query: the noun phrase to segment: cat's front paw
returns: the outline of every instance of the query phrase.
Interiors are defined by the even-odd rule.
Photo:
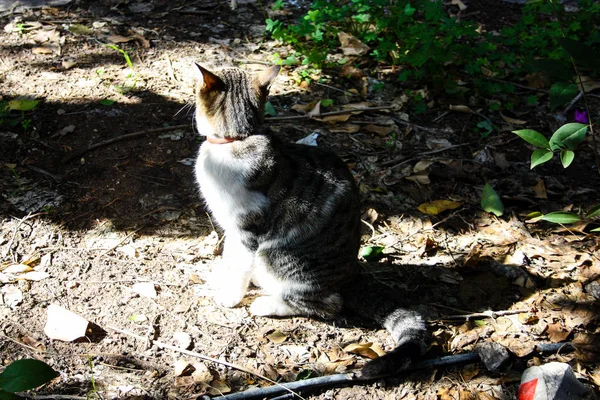
[[[291,307],[284,300],[279,297],[275,296],[263,296],[255,299],[250,307],[250,313],[257,316],[288,316],[297,314],[297,312]]]
[[[220,289],[214,294],[213,299],[216,303],[224,307],[232,308],[239,304],[242,300],[245,294],[245,291],[242,292],[240,291],[231,290],[231,287],[226,289]]]

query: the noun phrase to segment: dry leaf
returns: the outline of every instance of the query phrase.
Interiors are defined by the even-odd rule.
[[[193,370],[193,368],[189,362],[185,360],[180,359],[175,361],[174,368],[174,375],[177,376],[190,375]]]
[[[125,37],[120,35],[112,34],[114,35],[109,35],[106,39],[110,42],[115,44],[124,43],[134,40],[134,38],[132,37]]]
[[[140,42],[143,48],[150,48],[150,43],[145,37],[137,33],[133,35],[133,37],[134,39]]]
[[[346,346],[343,350],[348,353],[357,354],[370,359],[374,359],[379,357],[385,354],[385,351],[378,345],[371,342],[365,343],[354,343]]]
[[[535,194],[534,193],[535,198],[544,199],[548,199],[544,181],[543,179],[539,179],[535,185],[531,187]]]
[[[473,110],[469,107],[465,105],[450,105],[449,108],[450,111],[453,111],[465,113],[469,113],[474,114]]]
[[[315,118],[318,120],[332,124],[334,124],[340,122],[345,122],[350,118],[352,114],[348,113],[349,114],[343,114],[326,116],[321,118]]]
[[[289,337],[278,330],[276,330],[266,336],[272,343],[278,344],[283,343]]]
[[[211,382],[209,390],[209,394],[215,396],[225,394],[231,392],[231,388],[225,381],[218,379],[216,379]]]
[[[200,383],[202,382],[207,383],[212,382],[213,378],[212,374],[207,366],[203,363],[196,363],[192,366],[196,369],[192,372],[192,376],[195,382]]]
[[[515,125],[522,125],[527,123],[527,121],[516,119],[506,116],[502,113],[500,113],[500,114],[504,121],[510,124]]]
[[[568,337],[571,332],[572,331],[568,330],[559,323],[554,323],[548,325],[546,332],[551,342],[556,343],[562,342]]]
[[[433,165],[433,161],[423,160],[418,162],[417,162],[413,168],[413,173],[417,174],[418,173],[424,171],[425,171],[429,168],[432,163]]]
[[[363,219],[372,224],[376,222],[379,216],[376,210],[372,208],[368,208],[368,209],[364,211],[361,217]]]
[[[307,111],[307,115],[313,117],[317,117],[320,115],[321,111],[320,109],[321,105],[321,101],[319,99],[309,111]]]
[[[381,137],[384,137],[391,133],[395,131],[395,126],[389,126],[387,125],[383,126],[370,124],[366,126],[365,126],[364,130],[371,133],[375,133]]]
[[[369,108],[373,106],[373,104],[369,102],[360,102],[358,103],[352,103],[343,105],[342,108],[346,110],[358,110],[366,108]]]
[[[19,338],[21,342],[39,351],[44,352],[46,351],[46,348],[44,344],[36,339],[29,336],[23,336]]]
[[[337,33],[342,47],[342,51],[344,55],[351,56],[361,56],[367,53],[371,49],[358,39],[351,35],[341,31]]]
[[[57,304],[51,304],[47,310],[47,321],[43,332],[50,338],[69,342],[85,336],[89,322],[82,317],[64,308]]]
[[[45,55],[54,54],[55,50],[57,50],[57,46],[47,45],[43,45],[45,46],[41,46],[32,48],[32,53],[40,55],[41,54]]]
[[[33,268],[27,265],[20,263],[22,264],[15,264],[11,265],[6,268],[5,268],[3,272],[6,273],[17,274],[26,272],[33,271]]]
[[[459,10],[463,11],[468,7],[460,0],[452,0],[452,4],[455,5],[457,5],[459,8]]]
[[[0,305],[2,303],[11,308],[15,307],[22,303],[23,299],[23,294],[21,290],[15,285],[7,285],[0,288],[0,294],[3,294],[0,298]]]
[[[141,282],[133,285],[132,288],[133,291],[145,297],[153,299],[157,297],[157,294],[154,283],[150,282]]]
[[[429,185],[431,182],[427,174],[418,174],[406,177],[406,181],[407,180],[423,185]],[[438,214],[433,214],[436,215]]]
[[[350,64],[346,64],[340,68],[340,70],[339,74],[341,77],[350,78],[361,78],[366,75],[365,74],[362,70]],[[355,91],[357,92],[352,94],[354,94],[358,95],[358,91]],[[353,90],[357,90],[355,89],[351,89],[350,91]]]
[[[47,272],[41,271],[32,271],[20,275],[15,278],[18,280],[39,281],[47,278],[51,276]]]
[[[446,210],[459,208],[463,203],[450,200],[435,200],[428,203],[424,203],[418,206],[418,210],[423,213],[429,215],[437,215]]]
[[[328,128],[329,131],[335,133],[355,133],[359,131],[360,129],[360,125],[348,123],[349,124],[345,124],[337,126],[333,126]],[[328,117],[324,118],[322,119],[327,121]]]
[[[581,76],[581,79],[577,78],[576,79],[577,84],[579,85],[581,91],[581,87],[582,85],[586,93],[593,91],[600,88],[600,82],[596,81],[594,81],[591,77],[587,76]]]

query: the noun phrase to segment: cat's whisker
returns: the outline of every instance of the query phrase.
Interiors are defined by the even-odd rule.
[[[182,106],[174,115],[175,117],[181,113],[184,109],[187,109],[189,111],[193,107],[194,107],[193,103],[188,102]],[[185,114],[188,115],[188,113]]]

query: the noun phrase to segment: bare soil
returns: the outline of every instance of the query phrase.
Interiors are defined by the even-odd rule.
[[[202,139],[191,128],[195,61],[211,67],[239,66],[257,70],[276,53],[285,55],[290,49],[265,37],[261,3],[243,2],[232,12],[227,1],[76,1],[61,7],[20,7],[0,13],[0,100],[41,99],[35,109],[6,115],[0,127],[0,257],[0,366],[24,357],[42,359],[62,375],[37,391],[37,398],[186,399],[272,385],[258,376],[157,346],[155,340],[243,367],[278,382],[351,371],[364,365],[369,358],[348,351],[348,344],[369,343],[389,352],[394,346],[385,331],[356,320],[319,321],[305,318],[270,319],[250,316],[246,307],[259,292],[255,289],[239,308],[225,309],[214,304],[203,283],[220,258],[221,231],[214,226],[199,196],[193,174],[193,162]],[[365,78],[351,80],[332,74],[326,84],[298,84],[300,68],[284,68],[269,99],[280,116],[302,116],[291,107],[325,98],[335,99],[331,112],[346,104],[392,108],[355,114],[347,121],[326,122],[308,118],[268,121],[276,133],[291,141],[317,132],[319,146],[331,148],[347,161],[360,186],[365,208],[364,246],[384,247],[381,259],[364,264],[411,306],[421,311],[430,321],[433,343],[427,357],[471,351],[481,342],[498,342],[510,350],[511,360],[502,371],[490,372],[481,364],[415,372],[365,385],[326,389],[303,397],[324,399],[515,399],[521,373],[529,366],[554,361],[568,362],[595,396],[600,379],[598,364],[598,302],[600,295],[600,236],[590,232],[598,222],[566,227],[527,220],[532,211],[587,210],[599,203],[600,181],[591,140],[582,145],[572,166],[564,171],[557,160],[530,171],[530,148],[509,131],[523,126],[550,133],[559,125],[546,106],[532,107],[513,117],[527,123],[517,126],[496,113],[487,116],[499,129],[483,140],[475,127],[482,119],[474,113],[448,112],[448,100],[432,99],[426,114],[416,115],[401,107],[403,88],[388,67],[375,65],[364,69]],[[52,341],[44,332],[48,306],[56,303],[94,323],[97,331],[76,342]],[[501,194],[507,212],[500,218],[480,210],[481,190],[487,181]],[[482,20],[513,21],[520,10],[516,5],[495,6],[493,19],[483,2],[472,2],[471,9],[480,12]],[[417,206],[433,200],[459,201],[461,207],[432,216],[419,211]],[[574,342],[578,351],[542,355],[533,349],[537,343]],[[491,310],[516,312],[490,318],[446,318]],[[140,294],[134,284],[153,282],[157,295]],[[28,267],[43,274],[41,279],[24,275]],[[114,142],[86,151],[91,146],[113,138]],[[372,90],[375,81],[385,83],[382,91]],[[596,98],[591,119],[599,118]],[[122,136],[139,132],[134,138],[120,140]],[[531,95],[524,88],[514,96]],[[176,365],[194,365],[181,372]],[[350,88],[363,95],[349,97]],[[124,53],[105,44],[115,43]]]

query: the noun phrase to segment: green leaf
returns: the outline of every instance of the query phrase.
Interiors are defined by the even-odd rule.
[[[274,107],[271,103],[272,102],[267,102],[265,105],[265,115],[272,116],[276,116],[277,114],[277,113]]]
[[[575,153],[571,150],[565,149],[560,151],[560,159],[563,166],[563,168],[567,168],[573,161],[575,156]]]
[[[593,229],[589,232],[600,232],[600,227],[597,228]]]
[[[497,216],[501,216],[504,212],[504,206],[499,196],[493,188],[487,183],[486,183],[483,189],[481,199],[481,207],[487,212],[491,212]]]
[[[586,215],[586,219],[590,219],[596,217],[600,215],[600,204],[595,206],[590,209]]]
[[[563,80],[567,80],[571,79],[574,74],[574,72],[572,68],[564,62],[558,60],[550,59],[539,59],[532,61],[532,63],[535,70],[540,71],[549,75],[555,78]]]
[[[0,375],[0,388],[8,392],[19,392],[29,390],[44,384],[60,375],[44,362],[33,359],[23,359],[12,362]]]
[[[406,16],[412,16],[416,10],[416,9],[411,6],[409,2],[405,7],[404,12]]]
[[[362,257],[368,261],[372,261],[378,259],[384,249],[384,247],[378,246],[367,246],[361,249],[360,256]]]
[[[13,393],[7,392],[0,389],[0,400],[20,400],[24,398]]]
[[[335,100],[329,99],[322,99],[321,102],[321,106],[325,107],[329,107],[329,106],[333,105],[334,101]]]
[[[560,127],[552,136],[549,141],[550,148],[553,152],[564,148],[573,150],[584,141],[588,125],[577,123],[569,123]]]
[[[570,83],[562,82],[558,82],[551,86],[550,93],[550,107],[552,110],[559,106],[566,104],[572,100],[579,92],[577,85]]]
[[[544,215],[541,219],[551,223],[564,224],[569,224],[581,221],[581,218],[577,214],[569,212],[564,212],[553,212]]]
[[[540,148],[549,149],[549,143],[547,139],[540,133],[534,130],[528,129],[513,131],[511,131],[519,136],[528,143]]]
[[[579,41],[566,38],[559,38],[558,40],[560,44],[574,60],[576,64],[593,70],[600,73],[600,56],[595,52],[593,48]]]
[[[101,99],[99,102],[99,104],[106,106],[110,106],[114,104],[115,102],[114,100],[108,99]]]
[[[92,30],[90,28],[80,24],[73,24],[75,25],[70,25],[67,29],[72,33],[76,35],[90,35],[92,34]]]
[[[7,108],[10,110],[21,111],[28,111],[32,110],[37,106],[40,101],[39,100],[19,99],[15,99],[10,101],[9,100]]]
[[[550,160],[553,156],[553,152],[549,150],[545,149],[537,149],[532,153],[531,158],[531,162],[530,169],[532,169],[537,166]]]

